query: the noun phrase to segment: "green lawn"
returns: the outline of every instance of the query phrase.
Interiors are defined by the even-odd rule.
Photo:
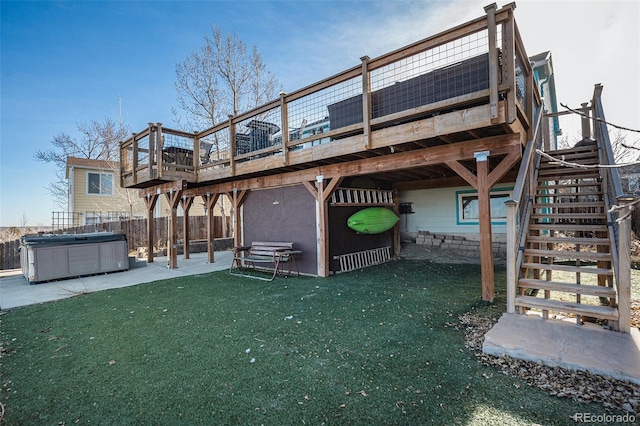
[[[84,295],[77,298],[20,309],[1,315],[1,340],[5,349],[0,378],[6,425],[138,424],[409,424],[575,424],[570,417],[577,412],[604,413],[602,406],[579,404],[569,399],[554,397],[480,364],[464,344],[464,332],[450,325],[458,322],[459,315],[472,309],[493,312],[503,311],[505,275],[501,270],[496,273],[498,296],[495,308],[487,310],[480,300],[480,270],[478,265],[439,265],[421,261],[399,261],[325,279],[304,277],[265,282],[230,276],[225,272],[169,280]]]

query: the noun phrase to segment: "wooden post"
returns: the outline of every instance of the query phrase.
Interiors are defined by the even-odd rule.
[[[153,212],[155,208],[156,203],[158,199],[158,194],[147,194],[144,198],[145,204],[147,211],[147,262],[152,264],[153,260],[154,239],[155,229],[155,225]]]
[[[588,103],[583,103],[581,104],[582,108],[582,113],[587,114],[586,118],[585,116],[581,116],[581,120],[582,136],[584,138],[590,138],[591,136],[591,126],[590,119],[588,116],[590,113],[590,111],[588,107]]]
[[[153,179],[157,176],[154,175],[154,167],[156,164],[155,158],[156,136],[156,129],[154,123],[148,122],[149,129],[148,144],[148,169],[149,179]],[[157,166],[159,169],[161,166],[161,155]]]
[[[289,142],[288,109],[285,98],[286,92],[280,92],[281,121],[282,137],[283,163],[284,165],[288,165],[288,144]]]
[[[241,213],[240,209],[249,191],[245,190],[240,191],[235,187],[231,195],[233,204],[233,222],[234,228],[233,232],[234,236],[234,244],[237,248],[242,245],[242,232]]]
[[[207,193],[202,196],[205,203],[206,208],[207,224],[207,241],[208,263],[214,263],[215,259],[215,244],[214,242],[215,238],[214,231],[215,233],[214,224],[214,207],[220,195],[221,194],[215,194]]]
[[[506,261],[507,279],[507,287],[506,291],[507,299],[507,313],[515,313],[515,300],[517,285],[517,272],[516,267],[518,244],[516,231],[517,227],[516,219],[518,202],[514,200],[509,200],[505,202],[507,209],[507,257]]]
[[[517,107],[515,69],[515,57],[516,53],[515,48],[515,29],[513,9],[511,9],[509,13],[509,18],[504,22],[502,35],[504,47],[503,58],[503,67],[506,67],[507,77],[506,82],[508,86],[506,108],[507,108],[506,121],[510,124],[516,120],[517,116]],[[509,4],[515,7],[514,3]]]
[[[230,139],[229,148],[230,151],[229,156],[231,172],[231,176],[235,176],[235,166],[236,146],[235,127],[233,121],[233,116],[228,114],[229,135]]]
[[[483,300],[492,302],[494,297],[494,277],[493,260],[492,237],[491,222],[490,199],[490,186],[488,180],[488,161],[489,151],[483,151],[474,153],[476,159],[477,169],[479,216],[480,249],[481,255],[482,295]]]
[[[177,217],[177,208],[179,204],[182,190],[176,190],[172,189],[167,193],[165,193],[166,198],[170,208],[170,212],[167,247],[168,251],[167,255],[168,257],[168,268],[173,269],[177,268],[177,231],[176,227]]]
[[[179,202],[183,210],[183,259],[190,259],[190,249],[189,245],[190,240],[189,236],[190,232],[189,221],[189,211],[192,205],[194,200],[193,196],[188,197],[183,195]]]
[[[497,33],[495,15],[497,5],[494,3],[485,7],[484,9],[487,14],[487,24],[489,47],[489,87],[490,117],[493,124],[498,122],[498,55],[496,43]]]
[[[393,230],[393,238],[394,256],[397,258],[401,255],[401,239],[400,220],[394,227]],[[399,218],[400,216],[400,212],[398,190],[393,190],[393,210]]]
[[[631,294],[630,253],[631,221],[631,206],[628,204],[634,199],[630,198],[618,198],[619,205],[623,207],[620,211],[618,217],[623,218],[618,224],[618,234],[619,238],[618,245],[618,275],[617,279],[618,293],[619,331],[626,333],[630,333],[631,328],[630,324],[631,318]]]
[[[328,214],[327,203],[324,199],[325,184],[324,183],[324,176],[320,175],[316,177],[317,203],[317,241],[318,263],[318,276],[323,277],[327,277],[329,273],[328,224]]]
[[[370,59],[367,55],[360,58],[362,62],[362,98],[363,120],[363,126],[364,148],[368,150],[371,146],[371,103],[370,84],[368,68],[368,63]]]

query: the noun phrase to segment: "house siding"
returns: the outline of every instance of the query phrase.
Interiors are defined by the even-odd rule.
[[[463,191],[475,191],[470,185],[457,187],[404,191],[399,194],[400,203],[412,203],[413,214],[402,214],[400,218],[400,229],[402,233],[414,237],[421,231],[427,231],[432,233],[462,236],[470,240],[479,240],[479,224],[458,224],[458,218],[457,193]],[[502,220],[496,220],[492,225],[492,235],[494,241],[504,241],[506,237],[506,226]],[[503,184],[495,186],[491,191],[502,190],[509,190],[513,189],[513,184]]]

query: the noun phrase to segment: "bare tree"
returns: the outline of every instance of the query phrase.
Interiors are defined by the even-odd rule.
[[[280,85],[274,75],[268,71],[255,45],[249,52],[243,41],[235,34],[223,34],[220,28],[213,26],[210,35],[205,35],[203,47],[189,55],[181,62],[176,65],[176,80],[175,87],[179,110],[173,108],[174,122],[181,128],[189,132],[207,129],[227,119],[228,115],[235,115],[276,99],[280,90]],[[219,205],[223,216],[223,230],[226,230],[225,197],[220,197]],[[222,148],[217,138],[212,138],[213,148],[219,154]]]
[[[47,188],[54,202],[62,209],[66,211],[69,194],[69,186],[65,176],[67,158],[72,157],[103,160],[117,163],[119,155],[119,144],[131,131],[122,120],[118,122],[106,117],[102,122],[94,120],[87,123],[81,123],[77,125],[77,130],[82,135],[80,139],[73,138],[68,134],[61,132],[53,137],[51,143],[53,147],[45,150],[36,150],[34,157],[38,161],[54,164],[56,175]]]

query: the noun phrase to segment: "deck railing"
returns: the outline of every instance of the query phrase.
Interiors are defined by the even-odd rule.
[[[155,180],[173,180],[184,178],[192,182],[204,182],[304,163],[310,160],[366,150],[371,147],[371,134],[376,129],[465,107],[490,104],[492,123],[512,123],[519,117],[527,127],[532,121],[533,75],[529,61],[514,20],[512,3],[496,11],[495,4],[485,8],[487,15],[374,59],[363,57],[360,65],[294,92],[281,94],[280,98],[253,110],[237,115],[202,132],[191,134],[161,127],[161,123],[153,124],[121,144],[122,185],[128,187]],[[357,135],[350,146],[324,150],[322,145]],[[503,113],[498,107],[501,102],[505,104]]]

